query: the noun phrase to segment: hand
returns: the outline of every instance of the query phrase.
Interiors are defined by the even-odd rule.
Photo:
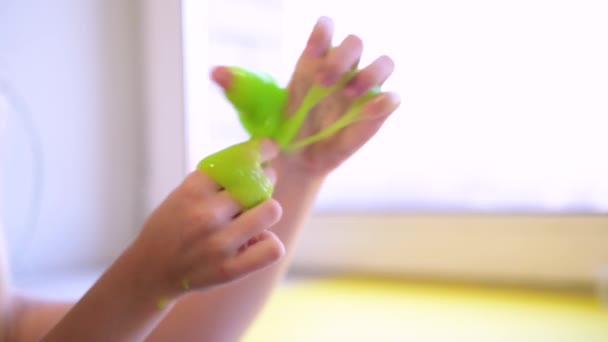
[[[164,286],[167,298],[158,298],[170,300],[189,290],[203,289],[238,279],[275,262],[284,254],[284,246],[274,234],[267,230],[280,219],[282,212],[278,203],[271,198],[246,211],[223,189],[208,176],[198,170],[188,175],[185,179],[152,214],[145,224],[133,247],[145,264],[143,271],[151,275],[148,280],[158,282]],[[263,160],[268,161],[278,154],[278,150],[273,143],[261,143],[261,153]],[[264,172],[274,182],[274,172],[268,166]]]
[[[390,114],[396,110],[399,105],[399,97],[393,93],[380,93],[366,103],[358,120],[328,137],[293,153],[283,153],[278,160],[282,168],[287,165],[289,173],[305,171],[309,175],[325,175],[338,166],[367,142],[378,130]],[[329,18],[321,17],[314,27],[305,48],[298,61],[288,87],[287,115],[292,115],[300,106],[312,85],[320,85],[328,88],[337,83],[347,72],[357,69],[363,47],[360,38],[351,34],[338,46],[332,49],[333,23]],[[299,132],[298,138],[306,138],[323,131],[343,116],[356,100],[367,93],[372,87],[379,86],[389,78],[394,69],[394,64],[390,57],[382,56],[358,72],[345,87],[333,93],[324,99],[309,112]],[[212,73],[212,80],[225,90],[229,89],[233,80],[230,67],[216,67]]]
[[[333,24],[330,18],[321,17],[313,28],[305,48],[296,64],[295,70],[288,86],[289,95],[287,112],[291,114],[297,109],[311,85],[316,84],[326,87],[332,86],[346,73],[357,68],[364,47],[361,39],[354,35],[349,35],[336,47],[332,49]],[[285,154],[279,159],[284,165],[293,166],[310,174],[323,176],[333,170],[365,144],[380,128],[384,122],[399,106],[399,97],[393,93],[380,93],[364,105],[359,121],[348,126],[329,137],[307,147],[295,154]],[[379,86],[387,80],[394,70],[394,64],[389,56],[381,56],[360,71],[356,75],[344,88],[333,93],[318,104],[309,114],[300,131],[300,137],[307,137],[323,130],[341,117],[357,98],[363,95],[374,86]]]

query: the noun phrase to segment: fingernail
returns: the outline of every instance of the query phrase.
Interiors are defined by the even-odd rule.
[[[317,21],[314,26],[313,30],[305,48],[304,53],[310,57],[314,58],[321,57],[325,54],[327,48],[327,44],[326,40],[328,39],[327,35],[332,34],[333,30],[333,21],[328,17],[322,16],[317,19]]]
[[[392,93],[387,93],[389,94],[390,102],[392,105],[391,110],[394,110],[401,105],[401,99],[399,95],[391,92]]]
[[[390,93],[386,93],[386,95],[388,103],[390,103],[392,108],[399,105],[401,101],[399,95],[393,92],[388,92]]]
[[[372,117],[385,115],[389,114],[393,111],[399,106],[401,101],[399,96],[396,93],[390,92],[377,97],[367,104],[365,108],[365,114]]]
[[[316,25],[320,25],[327,26],[332,25],[332,21],[329,17],[325,16],[320,16],[317,20]]]

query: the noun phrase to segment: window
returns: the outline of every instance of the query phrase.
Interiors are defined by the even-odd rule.
[[[608,161],[603,157],[608,141],[604,123],[608,107],[608,36],[608,6],[600,1],[512,1],[508,2],[458,1],[396,2],[388,0],[349,3],[348,8],[339,0],[309,1],[184,1],[184,20],[189,157],[191,168],[205,155],[247,138],[234,112],[220,92],[207,81],[209,68],[217,64],[234,64],[270,72],[284,84],[316,18],[320,15],[332,16],[336,25],[335,45],[348,33],[360,34],[366,45],[362,66],[381,54],[389,54],[396,60],[397,70],[385,88],[399,91],[404,104],[372,142],[332,175],[321,193],[313,219],[300,247],[296,265],[322,268],[383,270],[388,272],[449,273],[479,277],[511,277],[548,280],[589,281],[600,264],[608,262],[608,223]],[[350,196],[354,188],[365,196]],[[375,261],[364,258],[374,252]]]
[[[319,210],[412,210],[451,211],[600,212],[608,210],[608,160],[600,157],[608,143],[602,124],[608,109],[608,66],[607,23],[603,19],[608,12],[607,6],[600,2],[581,4],[577,2],[517,1],[506,4],[489,4],[477,1],[404,2],[398,5],[390,0],[375,1],[372,11],[363,1],[350,5],[347,12],[342,1],[210,1],[208,21],[208,65],[231,63],[270,72],[285,83],[314,21],[321,13],[334,17],[336,28],[335,45],[351,31],[363,37],[366,47],[361,65],[365,65],[384,52],[396,59],[397,71],[384,87],[396,90],[404,97],[403,105],[373,141],[332,176],[319,199]],[[218,90],[212,87],[209,94],[208,141],[204,151],[215,150],[242,140],[244,136],[234,113]],[[354,186],[366,196],[350,196]],[[194,163],[201,154],[198,146],[195,150]]]

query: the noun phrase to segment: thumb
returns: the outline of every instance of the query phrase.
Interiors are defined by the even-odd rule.
[[[211,77],[212,81],[225,90],[229,89],[233,82],[233,75],[231,71],[228,67],[224,66],[218,66],[213,68],[211,72]]]

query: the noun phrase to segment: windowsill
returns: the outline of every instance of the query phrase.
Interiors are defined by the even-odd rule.
[[[401,214],[334,214],[326,213],[312,217],[302,235],[295,252],[292,269],[301,271],[362,273],[423,278],[447,278],[477,282],[516,283],[547,286],[589,287],[595,285],[602,270],[608,268],[608,218],[604,215],[529,215]]]
[[[443,341],[604,341],[608,340],[608,310],[600,305],[596,297],[589,293],[490,287],[369,278],[337,277],[303,279],[277,291],[244,340],[248,342],[295,341],[426,341],[430,342]]]

